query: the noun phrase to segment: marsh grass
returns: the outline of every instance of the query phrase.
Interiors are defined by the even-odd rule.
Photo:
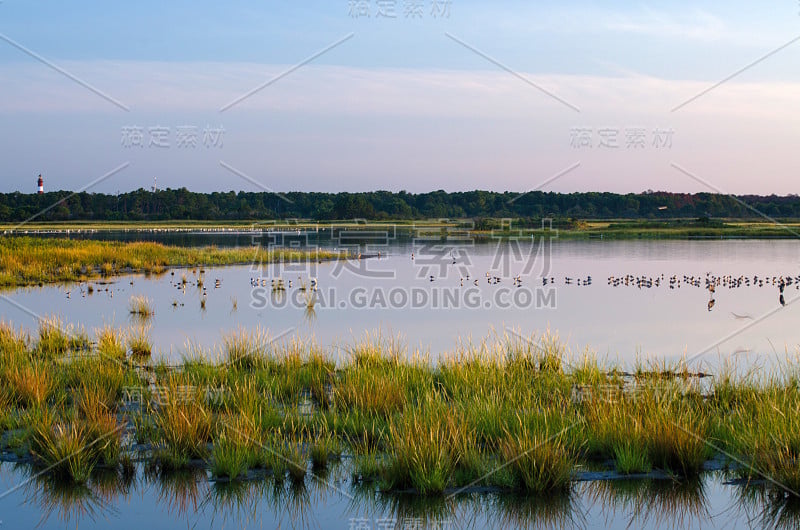
[[[154,414],[154,421],[159,443],[156,455],[164,469],[178,469],[186,467],[192,460],[208,458],[208,447],[215,429],[214,419],[203,403],[202,396],[197,393],[187,396],[185,391],[179,390],[180,382],[174,379],[166,381],[166,396],[160,400]]]
[[[145,320],[151,318],[154,313],[152,302],[147,296],[135,295],[130,298],[129,303],[129,313]]]
[[[419,410],[406,410],[389,425],[390,448],[389,453],[389,461],[383,478],[386,489],[414,488],[422,494],[441,494],[451,482],[459,457],[455,449],[457,438],[463,435],[459,428],[458,420],[441,400],[434,396],[425,401]]]
[[[232,366],[241,369],[248,369],[261,368],[265,367],[269,360],[267,356],[270,340],[266,331],[258,325],[255,330],[251,332],[241,327],[223,335],[222,340],[225,361]]]
[[[121,451],[121,427],[118,423],[115,415],[109,405],[108,395],[104,393],[102,389],[99,391],[84,384],[76,393],[76,405],[88,438],[94,441],[93,451],[97,454],[99,462],[107,466],[116,466],[119,462]]]
[[[569,488],[571,475],[577,460],[564,442],[564,435],[560,432],[552,433],[545,422],[541,428],[533,428],[520,417],[516,428],[507,430],[505,439],[499,443],[500,454],[504,462],[507,462],[512,486],[517,489],[538,493],[553,491],[563,491]]]
[[[59,478],[81,483],[87,482],[96,464],[97,451],[92,444],[91,436],[86,427],[79,423],[75,422],[68,423],[56,422],[52,426],[45,423],[35,426],[34,433],[33,452],[51,474]]]
[[[41,407],[52,394],[54,389],[50,366],[46,363],[41,361],[33,361],[26,364],[20,363],[6,370],[5,376],[9,387],[18,405],[22,407]]]
[[[581,405],[586,419],[584,435],[587,441],[586,453],[600,460],[608,458],[614,459],[618,469],[623,473],[646,472],[653,467],[685,477],[692,477],[701,471],[704,463],[713,453],[710,443],[712,431],[708,411],[701,396],[685,392],[685,388],[672,381],[655,381],[639,387],[634,394],[617,393],[608,398],[607,394],[595,393]]]
[[[386,416],[402,410],[407,400],[404,385],[396,372],[388,372],[380,368],[370,367],[365,369],[353,370],[345,370],[340,376],[335,389],[334,399],[338,407],[345,409],[356,409],[365,413]]]
[[[292,249],[257,249],[255,256],[251,248],[184,247],[170,246],[149,242],[126,242],[25,237],[5,237],[0,240],[0,286],[17,286],[60,281],[82,281],[99,275],[106,277],[129,272],[163,273],[167,267],[180,266],[218,266],[253,263],[270,263],[280,261],[305,261],[342,258],[345,254],[323,250],[307,251]],[[185,274],[181,281],[187,284]]]
[[[723,391],[716,395],[719,413],[714,416],[716,440],[745,465],[738,471],[743,478],[768,478],[780,489],[796,492],[800,489],[800,388],[798,384],[797,367],[793,365],[788,373],[769,376],[758,382],[753,382],[752,377],[735,381],[728,378],[723,382]]]
[[[9,323],[4,320],[0,320],[0,356],[4,357],[8,355],[21,353],[26,351],[30,340],[27,334],[21,329],[17,330]]]
[[[73,352],[77,352],[88,351],[91,347],[91,343],[87,332],[83,328],[79,328],[71,333],[68,344],[68,349]]]
[[[624,377],[618,369],[605,370],[590,353],[567,363],[569,353],[552,333],[529,338],[502,336],[494,342],[468,345],[434,362],[422,355],[408,356],[398,342],[369,337],[357,342],[339,366],[312,342],[294,339],[273,343],[265,330],[237,329],[224,335],[222,344],[212,352],[189,342],[178,367],[150,360],[146,325],[122,333],[107,326],[97,331],[93,351],[74,351],[60,320],[42,321],[36,342],[4,322],[0,325],[0,428],[11,430],[6,448],[46,466],[75,448],[89,447],[55,472],[82,482],[94,468],[120,469],[131,457],[120,432],[129,429],[148,465],[162,473],[187,468],[209,469],[219,481],[239,481],[257,469],[270,470],[278,482],[287,476],[299,486],[310,471],[323,474],[344,452],[354,483],[369,483],[387,492],[438,496],[450,489],[473,486],[541,495],[561,494],[570,490],[573,471],[580,465],[616,469],[621,475],[663,470],[678,482],[694,481],[718,446],[744,464],[732,471],[745,479],[771,479],[788,491],[800,489],[800,371],[792,364],[776,376],[721,374],[702,389],[680,365],[649,366]],[[138,358],[136,364],[126,358],[126,347]],[[142,391],[135,400],[130,389]]]
[[[115,329],[108,325],[105,325],[96,331],[97,349],[100,356],[116,360],[121,360],[125,358],[127,353],[123,335],[121,331]]]
[[[323,423],[319,433],[316,434],[310,444],[309,452],[312,465],[315,471],[323,470],[327,469],[333,460],[338,460],[341,456],[342,451],[340,442],[330,431],[326,423]]]
[[[291,437],[288,442],[284,447],[281,456],[286,465],[289,476],[293,483],[303,483],[308,472],[308,458],[304,451],[303,438]]]
[[[65,326],[60,317],[55,316],[39,318],[38,337],[35,352],[40,356],[44,358],[53,358],[62,355],[67,352],[70,346],[71,333],[69,328]]]
[[[140,358],[149,357],[152,353],[152,347],[149,336],[149,328],[143,325],[130,329],[127,335],[127,346],[131,356],[135,358]]]
[[[254,423],[243,415],[238,415],[234,418],[229,418],[222,421],[220,431],[214,442],[211,454],[211,471],[216,477],[227,478],[231,480],[235,480],[246,474],[249,469],[264,462],[260,457],[261,447],[261,436]]]
[[[650,458],[645,449],[631,441],[626,442],[619,442],[613,446],[613,455],[617,470],[622,474],[649,473],[652,469],[652,465]]]

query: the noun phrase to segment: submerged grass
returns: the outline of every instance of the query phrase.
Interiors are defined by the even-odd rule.
[[[147,319],[153,316],[154,312],[151,300],[144,296],[131,296],[129,303],[129,310],[130,314],[137,316],[143,319]]]

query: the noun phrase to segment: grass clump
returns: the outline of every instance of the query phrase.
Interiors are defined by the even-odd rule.
[[[315,470],[323,470],[328,468],[332,459],[338,459],[341,455],[341,448],[340,444],[336,438],[328,429],[327,424],[323,424],[321,431],[310,443],[310,447],[309,452],[312,465]]]
[[[264,459],[260,457],[261,447],[261,436],[252,420],[241,414],[233,418],[229,418],[222,422],[219,434],[215,440],[211,454],[211,471],[215,477],[235,480],[245,475],[250,468],[262,464]]]
[[[87,436],[93,441],[93,450],[96,454],[99,462],[107,466],[115,466],[119,463],[121,454],[121,429],[113,412],[114,402],[108,398],[107,393],[84,384],[76,393],[76,403],[78,412]]]
[[[108,359],[119,360],[124,359],[127,352],[123,336],[121,332],[112,328],[111,326],[106,325],[96,331],[97,346],[97,350],[100,356]]]
[[[83,424],[76,422],[55,422],[52,426],[44,424],[35,427],[33,440],[32,449],[38,460],[56,477],[78,483],[84,483],[88,481],[97,462],[97,451],[92,442],[92,438],[88,430]]]
[[[390,446],[388,463],[384,475],[385,486],[390,489],[414,488],[422,494],[440,494],[447,488],[451,481],[458,457],[454,450],[455,440],[461,434],[457,420],[450,412],[444,403],[430,397],[420,410],[406,410],[390,424],[389,431]]]
[[[535,428],[518,418],[516,428],[507,430],[505,439],[499,443],[499,451],[503,462],[507,463],[512,487],[530,492],[539,493],[568,490],[576,458],[565,445],[563,432],[553,434],[548,430],[546,420],[540,428]]]
[[[685,393],[681,387],[669,381],[651,381],[629,394],[618,392],[612,395],[596,393],[582,405],[587,423],[583,434],[586,438],[588,454],[600,459],[613,458],[618,470],[623,473],[646,472],[654,467],[684,477],[696,476],[702,469],[705,462],[713,453],[710,443],[711,427],[707,411],[698,396]]]
[[[222,339],[224,355],[227,363],[234,367],[241,369],[250,369],[264,366],[266,362],[267,350],[270,341],[267,334],[261,327],[257,327],[252,333],[243,328],[238,329],[223,335]]]
[[[148,297],[142,296],[131,296],[129,303],[129,313],[143,319],[147,319],[153,316],[154,312],[151,301]]]
[[[5,374],[8,386],[14,396],[16,403],[22,407],[40,407],[44,405],[54,390],[51,368],[48,363],[37,361],[29,363],[20,363],[8,369]]]
[[[150,330],[144,326],[140,326],[131,330],[128,335],[127,342],[127,346],[131,356],[137,358],[149,357],[152,353],[152,346],[148,335]]]
[[[0,320],[0,353],[3,357],[14,354],[19,354],[27,351],[27,347],[29,339],[22,329],[16,330],[12,325],[4,320]]]
[[[38,355],[44,358],[53,358],[65,354],[68,350],[70,346],[70,334],[59,317],[52,316],[39,319],[38,338],[35,350]]]
[[[631,442],[621,442],[614,445],[613,450],[613,455],[617,471],[622,474],[649,473],[652,469],[652,464],[649,456],[644,448]]]
[[[191,460],[208,458],[208,444],[211,440],[214,429],[214,421],[211,414],[204,405],[200,395],[185,396],[182,391],[179,395],[177,382],[173,380],[168,386],[166,399],[162,400],[154,414],[155,427],[158,434],[159,444],[157,452],[158,458],[162,466],[166,469],[179,469],[187,466]]]
[[[791,373],[786,376],[770,378],[759,384],[745,382],[731,383],[728,389],[728,399],[717,406],[732,405],[716,417],[715,433],[719,443],[742,464],[737,473],[747,479],[767,479],[772,486],[792,493],[800,491],[800,385],[797,373]],[[730,400],[731,395],[738,396],[735,400]]]

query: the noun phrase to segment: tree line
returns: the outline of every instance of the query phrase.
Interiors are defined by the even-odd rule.
[[[668,193],[651,191],[623,194],[600,192],[561,193],[534,191],[525,193],[484,191],[446,192],[441,190],[425,193],[379,191],[352,193],[289,192],[285,193],[257,192],[224,192],[200,193],[181,188],[150,191],[142,189],[120,194],[56,191],[42,194],[0,193],[0,222],[22,222],[36,215],[36,221],[111,221],[228,220],[284,219],[341,220],[359,218],[371,220],[407,220],[425,218],[504,218],[539,219],[546,217],[561,219],[599,219],[622,218],[631,219],[702,218],[756,218],[766,216],[778,218],[800,218],[800,199],[797,195],[779,196]]]

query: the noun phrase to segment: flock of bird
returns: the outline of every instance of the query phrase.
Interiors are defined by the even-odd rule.
[[[704,275],[672,275],[668,277],[663,273],[655,276],[626,274],[622,276],[611,275],[607,279],[607,285],[611,287],[632,287],[640,289],[648,289],[666,286],[670,289],[680,289],[682,285],[706,290],[710,294],[707,306],[708,311],[712,310],[716,303],[714,296],[718,288],[736,289],[746,287],[777,287],[779,291],[779,302],[782,306],[786,305],[784,294],[785,289],[795,284],[795,290],[800,290],[800,275],[775,275],[757,276],[742,275],[736,276],[731,274],[718,276],[708,272]],[[593,282],[592,275],[582,277],[563,276],[563,285],[591,286]],[[487,284],[492,285],[502,284],[503,278],[491,271],[486,271],[485,275]],[[553,276],[541,278],[542,286],[555,285],[557,279]],[[522,275],[512,276],[512,285],[520,288],[523,284]],[[470,275],[460,276],[460,286],[464,286],[465,281],[470,282]],[[438,278],[431,274],[428,281],[433,282]],[[473,278],[473,285],[478,286],[480,281]],[[456,259],[451,252],[452,263],[456,265]],[[412,251],[411,257],[412,261],[416,258]]]
[[[660,288],[662,285],[671,289],[679,289],[683,286],[705,289],[709,294],[708,309],[710,312],[716,303],[714,296],[718,288],[733,289],[752,287],[777,287],[779,291],[779,303],[785,305],[784,290],[793,285],[800,291],[800,275],[768,275],[764,276],[752,275],[716,275],[708,272],[704,275],[675,275],[667,276],[663,273],[655,276],[626,274],[621,276],[613,275],[607,277],[607,285],[611,287],[629,287],[641,289]],[[255,277],[250,277],[250,287],[270,287],[273,292],[280,292],[293,287],[292,279]],[[180,280],[174,280],[175,272],[171,271],[170,285],[185,294],[187,284],[194,283],[201,291],[203,297],[207,297],[207,289],[203,280],[204,269],[200,269],[200,273],[191,283],[184,273]],[[593,282],[592,275],[584,277],[563,276],[563,285],[591,286]],[[488,285],[501,285],[505,278],[490,270],[485,272],[485,280]],[[317,279],[312,277],[307,285],[298,275],[299,287],[301,291],[311,290],[316,292],[318,283]],[[472,278],[467,274],[459,277],[461,286],[470,281],[477,287],[480,283],[479,278]],[[77,285],[83,297],[94,292],[94,287],[87,283],[85,289],[83,284]],[[541,277],[542,286],[557,285],[556,276]],[[512,286],[520,288],[523,284],[523,275],[510,276]],[[96,289],[107,292],[113,299],[113,289],[99,282]],[[217,277],[214,281],[214,289],[221,288],[222,280]],[[450,257],[454,266],[457,262],[457,257],[451,252]],[[437,280],[437,276],[429,275],[428,278],[431,283]],[[67,289],[65,293],[67,298],[71,298],[71,289]],[[411,256],[412,261],[416,258],[412,251]],[[192,269],[193,276],[198,271]],[[131,279],[130,284],[135,284]]]
[[[287,282],[282,278],[278,278],[250,277],[250,283],[251,287],[267,287],[268,283],[273,292],[285,291],[287,287]],[[309,279],[310,290],[317,291],[317,279],[313,277]],[[308,287],[302,280],[302,276],[298,276],[298,280],[300,284],[299,289],[304,292]],[[288,288],[292,288],[293,284],[291,278],[288,281]]]
[[[800,275],[794,277],[790,276],[768,276],[760,277],[756,275],[751,277],[743,275],[737,276],[730,275],[716,276],[709,272],[704,276],[684,275],[680,277],[676,275],[666,278],[664,274],[657,276],[636,276],[629,274],[619,277],[611,275],[608,279],[608,285],[614,287],[624,286],[628,287],[647,288],[658,287],[662,284],[668,285],[670,289],[679,288],[683,285],[694,287],[701,287],[715,293],[717,287],[732,289],[744,287],[751,287],[777,286],[782,293],[787,286],[795,285],[796,289],[800,289]]]
[[[180,280],[175,281],[171,278],[169,284],[182,292],[182,294],[185,294],[186,286],[190,283],[187,277],[183,275]],[[193,283],[199,288],[201,289],[201,293],[203,297],[207,297],[207,288],[203,279],[204,269],[200,269],[200,274]],[[222,285],[221,279],[215,277],[214,284],[214,289],[219,289]],[[170,271],[170,276],[174,277],[174,271]],[[131,285],[133,285],[133,281],[131,281]]]

